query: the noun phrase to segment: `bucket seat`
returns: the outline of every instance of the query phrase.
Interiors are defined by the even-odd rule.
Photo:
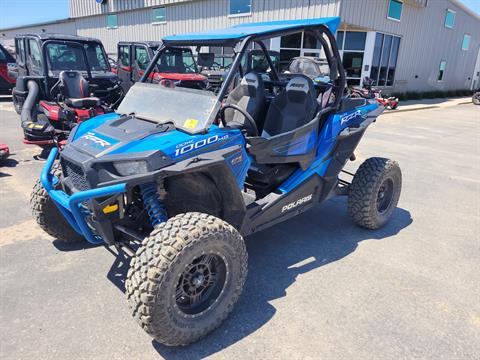
[[[304,75],[295,75],[287,84],[285,90],[273,99],[268,110],[263,128],[262,137],[268,138],[277,135],[296,129],[306,124],[312,120],[318,108],[318,103],[316,98],[316,94],[313,82],[310,78]]]
[[[263,81],[260,75],[251,71],[245,75],[240,82],[230,93],[225,103],[236,105],[245,110],[254,119],[258,129],[262,129],[265,117],[266,109],[267,106],[266,101],[265,89]],[[228,126],[244,129],[250,134],[252,133],[251,125],[239,111],[227,108],[225,111],[225,119]]]

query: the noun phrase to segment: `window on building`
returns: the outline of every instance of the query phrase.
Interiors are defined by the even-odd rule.
[[[358,85],[360,84],[364,55],[366,36],[366,32],[340,31],[337,34],[337,42],[342,58],[348,85]]]
[[[393,20],[400,21],[403,8],[403,2],[399,0],[389,0],[387,18]]]
[[[29,60],[34,67],[41,68],[42,62],[41,54],[39,46],[36,40],[32,39],[29,39],[28,44],[28,51],[29,55],[28,56]]]
[[[229,13],[231,15],[250,14],[251,12],[251,0],[230,0],[230,4]]]
[[[394,82],[397,61],[400,43],[400,37],[378,33],[377,32],[375,41],[370,76],[376,86],[393,86]]]
[[[443,59],[440,63],[438,75],[437,79],[438,81],[442,81],[444,78],[445,71],[446,67],[446,61],[444,60]]]
[[[117,14],[108,14],[106,18],[107,25],[107,29],[114,29],[118,27],[118,21]]]
[[[164,7],[160,7],[158,8],[154,8],[152,11],[153,18],[152,22],[155,23],[165,23],[166,21],[166,8]]]
[[[126,67],[127,67],[131,66],[130,59],[130,53],[129,55],[130,50],[130,46],[128,45],[121,45],[123,46],[119,46],[119,56],[118,60],[120,65]]]
[[[447,9],[445,17],[445,24],[444,22],[445,27],[450,28],[454,28],[455,22],[455,15],[456,15],[455,11],[448,9]]]
[[[466,50],[465,51],[469,50],[470,43],[471,37],[472,36],[468,34],[464,34],[463,40],[462,43],[462,50]]]

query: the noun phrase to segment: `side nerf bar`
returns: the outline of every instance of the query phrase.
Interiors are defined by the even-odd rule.
[[[72,195],[67,194],[61,190],[55,190],[54,186],[59,180],[50,171],[58,153],[58,148],[53,148],[48,157],[45,165],[42,170],[40,179],[42,184],[51,198],[62,214],[75,231],[86,238],[87,241],[93,244],[99,244],[104,243],[102,239],[93,235],[81,211],[79,206],[82,202],[101,197],[122,193],[126,191],[126,183],[122,183],[104,187],[78,192]]]

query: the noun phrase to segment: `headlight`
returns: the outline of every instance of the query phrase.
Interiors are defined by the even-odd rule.
[[[146,173],[149,171],[148,166],[146,161],[142,160],[130,160],[132,161],[128,161],[114,162],[113,165],[114,167],[120,175],[125,176]]]

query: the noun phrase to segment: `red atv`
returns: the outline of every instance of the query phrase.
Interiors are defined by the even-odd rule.
[[[61,145],[65,142],[71,130],[79,123],[101,114],[107,113],[113,111],[103,103],[99,98],[91,96],[90,84],[84,79],[80,72],[76,71],[62,71],[59,75],[59,79],[55,85],[50,89],[51,97],[55,101],[39,100],[38,109],[33,115],[24,102],[22,113],[22,127],[24,131],[24,143],[38,145],[42,147],[49,147],[57,142]]]
[[[6,144],[1,144],[0,142],[0,161],[2,161],[6,160],[9,156],[10,155],[9,148]]]
[[[207,85],[206,76],[200,74],[194,57],[190,48],[172,48],[165,51],[155,65],[154,69],[149,76],[149,82],[175,85],[175,86],[198,89],[204,89]],[[117,47],[118,51],[118,64],[114,70],[122,81],[122,86],[125,92],[136,82],[141,78],[154,55],[157,50],[162,47],[162,42],[146,41],[141,42],[119,42]]]
[[[349,92],[351,97],[371,99],[374,99],[384,106],[387,110],[393,110],[397,108],[399,103],[398,98],[392,97],[388,97],[386,98],[381,96],[381,90],[373,87],[374,81],[366,76],[363,81],[363,88],[355,87],[349,88]]]

